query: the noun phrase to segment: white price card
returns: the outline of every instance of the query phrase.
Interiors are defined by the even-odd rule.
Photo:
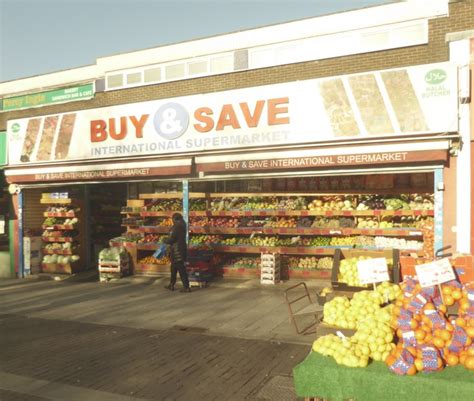
[[[444,258],[439,260],[425,264],[415,265],[416,270],[418,279],[421,287],[428,287],[436,285],[456,279],[452,266],[448,258]]]
[[[368,259],[357,261],[357,266],[360,284],[364,284],[378,283],[380,282],[389,281],[389,276],[387,262],[386,258],[371,258],[373,259]]]

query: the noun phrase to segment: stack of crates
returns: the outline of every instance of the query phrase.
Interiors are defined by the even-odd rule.
[[[105,260],[99,257],[98,263],[98,267],[99,275],[100,282],[108,281],[112,279],[117,279],[129,274],[130,274],[130,268],[128,254],[123,252],[118,253],[114,259],[109,258],[105,259]]]
[[[274,284],[280,282],[280,265],[281,267],[280,258],[280,254],[273,253],[269,254],[261,253],[261,284]]]
[[[213,258],[213,250],[204,248],[190,248],[188,251],[188,256],[186,269],[188,274],[190,285],[199,286],[206,286],[209,281],[213,278],[212,264],[211,262]]]

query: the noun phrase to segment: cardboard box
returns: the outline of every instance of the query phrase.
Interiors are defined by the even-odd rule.
[[[371,251],[351,249],[336,249],[333,261],[333,266],[331,274],[331,283],[333,288],[344,291],[360,291],[370,289],[370,287],[360,287],[350,286],[345,283],[338,282],[338,277],[341,260],[355,257],[364,256],[374,258],[380,258],[385,257],[388,261],[390,258],[393,262],[390,277],[390,282],[396,283],[400,282],[399,252],[397,249],[389,250],[375,250]]]
[[[24,266],[25,274],[35,274],[39,272],[41,264],[42,256],[41,252],[42,242],[41,237],[23,237],[24,262]]]

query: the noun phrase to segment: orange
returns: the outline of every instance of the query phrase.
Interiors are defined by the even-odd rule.
[[[466,360],[468,356],[466,353],[461,352],[459,358],[459,362],[464,365]]]
[[[414,365],[410,367],[407,372],[407,375],[415,375],[417,373],[417,369],[416,369],[415,365]]]
[[[425,310],[434,310],[436,309],[433,303],[429,302],[425,304],[424,309]]]
[[[470,337],[468,337],[465,344],[466,347],[470,347],[470,346],[472,343],[472,341]]]
[[[440,337],[442,340],[447,341],[451,339],[451,335],[453,334],[447,330],[441,330]]]
[[[454,366],[458,364],[459,362],[459,357],[454,354],[449,354],[446,359],[447,365],[450,366]]]
[[[474,327],[470,327],[472,326],[468,327],[465,327],[466,332],[467,334],[470,338],[474,338]]]
[[[436,337],[441,337],[441,335],[442,329],[436,329],[433,331],[433,335]]]
[[[444,295],[444,304],[447,306],[451,306],[453,305],[455,301],[453,297],[450,295]]]
[[[416,368],[418,372],[422,371],[424,366],[423,363],[422,359],[416,358],[414,362]]]
[[[451,295],[452,291],[452,288],[449,286],[444,286],[443,285],[442,290],[443,295]]]
[[[467,351],[464,352],[469,356],[474,356],[474,347],[470,348],[467,348]]]
[[[414,357],[416,357],[417,353],[417,349],[416,348],[412,346],[408,346],[407,348],[406,346],[406,350]]]
[[[446,325],[446,330],[450,331],[450,332],[454,331],[454,326],[449,322],[447,322]]]
[[[391,354],[386,358],[385,362],[387,366],[391,366],[396,362],[397,358],[395,355]]]
[[[415,338],[419,341],[423,340],[425,338],[426,334],[426,332],[425,331],[421,329],[417,329],[415,332]]]
[[[417,329],[419,325],[417,320],[413,319],[411,319],[410,322],[410,326],[413,330]]]
[[[439,311],[443,313],[446,313],[447,312],[447,308],[445,304],[441,304],[438,308]]]
[[[432,343],[433,339],[433,335],[431,333],[427,333],[427,334],[424,339],[424,342],[427,344]]]
[[[461,301],[460,299],[459,307],[461,310],[465,310],[469,309],[470,305],[470,302],[466,299],[462,299]]]
[[[395,304],[392,310],[392,315],[399,316],[401,310],[399,305],[398,307],[396,304]]]
[[[462,292],[461,290],[456,288],[456,289],[453,290],[451,295],[454,299],[455,300],[460,300],[462,297]]]
[[[464,362],[464,366],[469,370],[474,370],[474,356],[467,356]]]
[[[467,320],[467,325],[471,327],[474,327],[474,318],[469,318],[471,319]]]
[[[459,317],[455,320],[455,324],[458,326],[465,328],[467,325],[467,323],[465,319],[461,317]]]
[[[438,348],[441,349],[445,346],[445,342],[439,337],[434,337],[433,340],[433,345]]]
[[[440,358],[438,358],[437,361],[437,366],[438,370],[443,368],[444,364],[442,359]]]

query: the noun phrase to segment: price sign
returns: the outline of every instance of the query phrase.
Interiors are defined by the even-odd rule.
[[[448,258],[444,258],[433,262],[419,265],[415,265],[415,267],[417,274],[421,287],[428,287],[436,285],[456,279],[451,264]]]
[[[387,262],[386,258],[373,258],[371,259],[361,260],[357,262],[357,266],[360,284],[368,284],[381,282],[385,281],[389,281],[389,276]]]

